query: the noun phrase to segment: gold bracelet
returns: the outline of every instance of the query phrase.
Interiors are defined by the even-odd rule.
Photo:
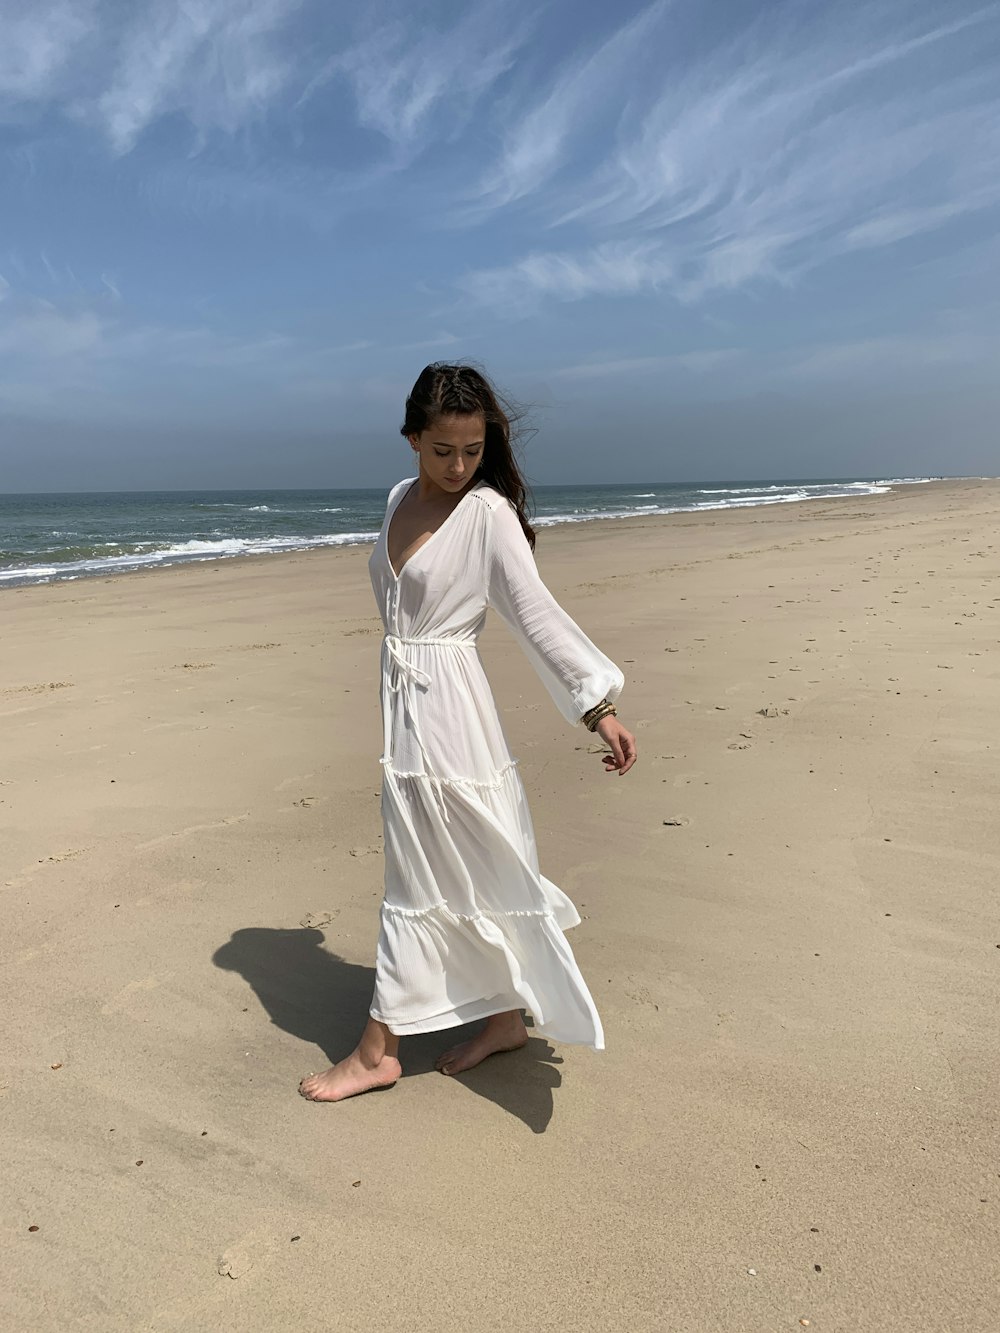
[[[600,712],[595,715],[593,709],[588,716],[589,720],[585,722],[587,727],[590,732],[595,732],[597,726],[601,720],[608,716],[617,716],[617,710],[614,704],[607,701],[605,706],[601,708]]]
[[[602,708],[613,708],[612,701],[605,697],[586,711],[583,715],[583,721],[587,721],[587,718],[592,716]]]
[[[590,709],[583,714],[581,720],[586,726],[590,718],[600,710],[611,702],[605,697]]]

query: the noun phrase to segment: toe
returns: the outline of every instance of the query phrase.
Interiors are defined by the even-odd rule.
[[[447,1061],[442,1071],[447,1074],[452,1075],[462,1072],[470,1066],[468,1054],[463,1052],[455,1055]]]

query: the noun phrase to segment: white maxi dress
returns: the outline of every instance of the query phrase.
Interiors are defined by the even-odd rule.
[[[514,508],[503,494],[482,481],[466,491],[440,528],[408,558],[397,577],[388,556],[388,530],[396,507],[415,478],[394,485],[368,567],[385,630],[381,653],[381,696],[383,727],[381,810],[384,828],[385,878],[371,1015],[397,1035],[436,1031],[509,1010],[525,1008],[534,1018],[535,1031],[554,1040],[604,1049],[601,1020],[563,932],[581,920],[570,898],[539,872],[535,836],[523,786],[508,748],[476,644],[490,606],[511,628],[566,721],[574,724],[603,697],[616,698],[625,684],[621,670],[595,646],[552,596],[542,581]]]

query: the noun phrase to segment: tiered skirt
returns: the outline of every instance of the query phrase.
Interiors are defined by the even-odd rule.
[[[531,1013],[535,1031],[554,1040],[604,1049],[602,1023],[564,933],[581,921],[572,900],[539,872],[533,826],[515,760],[481,778],[439,778],[425,772],[397,772],[390,763],[383,763],[382,810],[385,839],[385,895],[381,910],[372,1016],[400,1035],[441,1030],[515,1008]]]

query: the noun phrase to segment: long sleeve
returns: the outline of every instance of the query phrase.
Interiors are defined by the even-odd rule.
[[[602,653],[558,603],[543,582],[513,506],[506,500],[493,511],[489,545],[487,600],[509,626],[564,718],[575,725],[587,711],[605,697],[616,700],[624,685],[624,675],[617,665]]]

